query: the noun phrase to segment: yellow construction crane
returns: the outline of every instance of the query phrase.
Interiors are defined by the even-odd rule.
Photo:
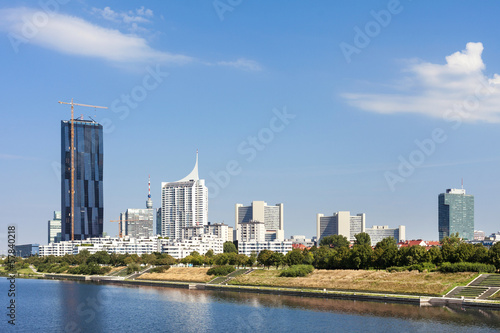
[[[80,106],[98,108],[107,109],[107,107],[99,106],[74,103],[72,98],[70,103],[58,101],[59,104],[66,104],[71,105],[71,128],[70,132],[71,140],[70,138],[71,166],[70,180],[71,186],[70,195],[71,217],[71,240],[74,240],[74,192],[75,194],[74,187],[75,171],[74,148],[74,106]]]
[[[122,222],[129,222],[144,221],[144,218],[143,220],[139,219],[136,219],[132,220],[110,220],[110,222],[119,222],[119,238],[121,238],[123,237],[122,232]]]

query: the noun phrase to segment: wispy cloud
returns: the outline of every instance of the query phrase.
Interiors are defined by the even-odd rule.
[[[37,160],[37,158],[28,156],[15,155],[5,154],[0,154],[0,160]]]
[[[149,30],[139,25],[140,24],[148,24],[152,23],[150,19],[154,16],[153,11],[143,6],[135,10],[130,10],[126,12],[115,11],[109,7],[105,7],[102,9],[94,7],[92,8],[91,12],[95,15],[101,18],[112,22],[126,25],[129,31],[136,33],[137,32],[149,32]]]
[[[100,58],[115,62],[138,62],[149,61],[182,64],[194,61],[192,57],[157,50],[151,47],[145,39],[132,34],[125,34],[117,30],[104,28],[77,17],[56,13],[52,13],[44,24],[38,27],[35,33],[26,35],[26,24],[38,11],[34,9],[21,7],[23,8],[0,9],[0,29],[9,33],[10,38],[17,38],[26,43],[30,43],[63,53]],[[141,12],[150,13],[148,9],[141,9]],[[129,20],[134,21],[133,16]],[[112,15],[112,11],[107,14]]]
[[[240,58],[235,61],[221,61],[217,62],[217,65],[222,66],[226,66],[244,70],[251,71],[258,71],[262,70],[262,69],[259,63],[253,60],[246,59],[244,58]]]
[[[457,116],[464,121],[482,121],[494,123],[500,122],[500,76],[496,73],[489,79],[484,72],[485,66],[482,59],[483,43],[468,43],[465,50],[446,56],[446,64],[435,64],[427,62],[411,62],[403,71],[408,74],[400,81],[405,83],[387,90],[382,93],[362,92],[364,93],[353,92],[341,94],[349,104],[363,110],[385,114],[402,113],[416,113],[439,118]]]

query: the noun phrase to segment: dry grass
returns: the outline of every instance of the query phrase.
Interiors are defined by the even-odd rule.
[[[172,267],[163,273],[148,273],[144,274],[136,279],[153,280],[173,281],[194,282],[207,282],[214,278],[206,274],[209,268],[187,267]]]
[[[106,274],[109,275],[115,272],[123,269],[127,267],[125,266],[121,266],[115,267],[113,265],[109,273]]]
[[[385,271],[343,270],[316,270],[307,277],[286,278],[278,276],[280,271],[272,270],[256,270],[250,274],[238,276],[229,283],[231,284],[265,286],[284,287],[329,289],[334,290],[368,291],[373,292],[427,295],[441,295],[455,285],[464,285],[474,278],[478,274],[474,273],[467,273],[445,274],[436,272],[428,273],[419,273],[418,271],[389,273]]]

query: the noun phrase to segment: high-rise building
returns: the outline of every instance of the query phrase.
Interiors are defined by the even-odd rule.
[[[322,214],[317,214],[317,219],[316,223],[317,229],[317,235],[318,243],[324,236],[341,235],[345,236],[348,240],[353,241],[355,240],[355,235],[362,232],[365,232],[365,228],[366,218],[365,214],[358,214],[354,216],[351,216],[349,211],[340,211],[330,216],[325,216]]]
[[[274,206],[268,206],[266,202],[262,201],[253,201],[251,206],[244,206],[241,204],[236,204],[235,209],[236,240],[241,241],[241,224],[251,222],[264,222],[266,232],[265,235],[265,241],[273,241],[275,240],[284,241],[284,217],[283,213],[284,205],[281,203]]]
[[[102,237],[103,231],[103,126],[96,122],[78,119],[74,119],[74,232],[74,240],[80,240],[92,237]],[[71,214],[71,121],[61,121],[61,218],[61,240],[71,240],[72,233]]]
[[[208,190],[203,179],[199,179],[198,168],[198,154],[197,152],[195,165],[191,173],[182,179],[175,182],[162,182],[161,187],[161,222],[159,234],[164,237],[168,237],[171,239],[180,239],[183,237],[184,227],[201,226],[208,224]]]
[[[154,222],[154,217],[155,213],[153,207],[153,203],[151,197],[150,184],[150,180],[148,180],[148,198],[146,202],[146,209],[127,209],[126,212],[120,214],[121,228],[122,226],[121,234],[124,235],[136,238],[144,237],[147,238],[153,236],[154,234],[153,226]]]
[[[54,211],[54,214],[53,219],[48,221],[48,243],[57,243],[61,241],[61,211]]]
[[[444,238],[450,236],[451,234],[458,233],[459,237],[465,240],[474,240],[474,195],[467,195],[465,189],[447,189],[445,193],[438,194],[438,228],[439,238],[440,242]]]

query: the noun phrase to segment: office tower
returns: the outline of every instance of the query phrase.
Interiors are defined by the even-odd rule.
[[[148,181],[148,198],[146,202],[146,209],[127,209],[126,212],[120,214],[121,228],[122,226],[121,234],[124,235],[136,238],[143,237],[150,237],[154,235],[153,226],[155,213],[153,207],[153,203],[151,198],[150,185],[150,178]]]
[[[445,193],[439,194],[438,201],[438,228],[439,238],[440,242],[442,239],[458,232],[459,237],[465,240],[474,240],[474,195],[467,195],[465,189],[447,189]]]
[[[284,218],[283,211],[284,207],[282,203],[272,206],[268,206],[266,202],[262,201],[253,201],[251,206],[244,206],[241,204],[236,204],[235,209],[236,240],[241,241],[242,232],[241,223],[258,222],[263,222],[266,230],[265,237],[265,241],[273,241],[275,240],[284,241]]]
[[[48,221],[48,243],[57,243],[61,241],[61,211],[54,211],[54,215],[53,219]]]
[[[365,214],[358,214],[354,216],[351,216],[349,211],[340,211],[330,216],[325,216],[322,214],[317,214],[317,235],[318,243],[324,236],[339,235],[343,235],[350,241],[355,241],[355,235],[362,232],[365,232],[365,228],[366,218]]]
[[[191,173],[182,179],[175,182],[162,182],[161,187],[161,228],[160,232],[161,236],[173,239],[180,239],[183,237],[184,227],[201,226],[208,224],[208,190],[203,179],[199,179],[198,168],[198,154],[197,152],[195,165]]]
[[[80,240],[92,237],[101,237],[103,233],[103,126],[95,122],[79,119],[74,119],[74,164],[75,169],[74,176],[74,240]],[[61,121],[61,208],[62,212],[61,231],[62,240],[71,240],[72,229],[71,218],[71,121]]]

